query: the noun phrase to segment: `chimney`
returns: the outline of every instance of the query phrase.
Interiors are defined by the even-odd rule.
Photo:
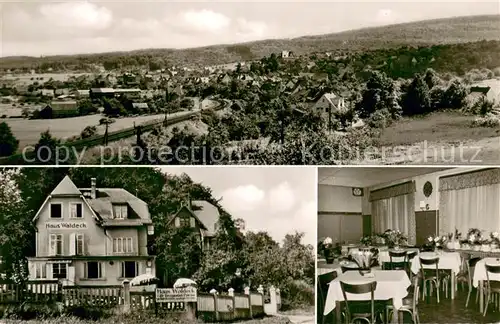
[[[96,199],[96,178],[91,178],[91,199]]]

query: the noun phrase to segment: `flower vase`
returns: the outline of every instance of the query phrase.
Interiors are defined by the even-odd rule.
[[[359,271],[362,276],[366,275],[367,274],[371,273],[371,268],[360,268]]]
[[[325,259],[327,264],[333,264],[334,260],[334,257],[332,253],[330,252],[332,251],[325,251],[324,254]]]
[[[448,242],[446,245],[447,249],[452,250],[456,247],[455,246],[454,242]]]

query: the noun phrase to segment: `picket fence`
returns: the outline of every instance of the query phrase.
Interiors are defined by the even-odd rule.
[[[209,293],[197,292],[197,303],[156,303],[154,291],[130,291],[129,282],[124,282],[124,285],[110,286],[63,286],[56,280],[45,280],[43,281],[30,281],[22,285],[0,280],[0,305],[20,303],[28,301],[36,303],[59,302],[66,307],[96,307],[106,309],[112,309],[116,312],[143,311],[153,312],[157,315],[161,313],[184,313],[187,318],[201,318],[206,321],[231,321],[241,319],[248,319],[268,315],[276,314],[281,306],[281,297],[279,289],[270,286],[266,294],[262,285],[256,292],[252,292],[246,287],[244,293],[236,293],[232,288],[227,292],[218,292],[213,290]]]

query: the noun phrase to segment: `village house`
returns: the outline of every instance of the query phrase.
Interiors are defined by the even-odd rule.
[[[209,249],[219,227],[219,211],[217,207],[206,201],[196,200],[191,202],[188,204],[184,204],[170,220],[169,225],[176,228],[188,227],[191,228],[199,234],[198,239],[203,249]]]
[[[333,114],[338,111],[344,110],[346,107],[344,98],[336,95],[333,93],[325,93],[312,105],[312,111],[319,114],[324,118],[329,121],[331,120]]]
[[[155,258],[148,253],[147,238],[154,233],[151,217],[146,203],[126,190],[117,188],[98,188],[95,178],[91,179],[91,188],[77,188],[67,175],[56,187],[47,198],[36,214],[33,219],[36,229],[36,256],[28,258],[29,276],[31,280],[47,280],[60,279],[64,285],[93,285],[97,286],[118,285],[125,279],[131,279],[142,274],[155,274]]]
[[[78,105],[76,101],[53,101],[43,108],[40,113],[40,117],[43,119],[60,118],[77,116],[79,113],[78,109]]]

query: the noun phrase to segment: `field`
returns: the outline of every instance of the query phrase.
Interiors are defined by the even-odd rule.
[[[400,120],[384,130],[381,135],[380,142],[381,147],[400,147],[410,153],[404,157],[404,161],[395,156],[389,156],[386,162],[395,163],[419,163],[442,164],[446,162],[454,162],[448,164],[498,164],[500,160],[500,129],[489,127],[471,127],[471,123],[477,117],[464,115],[459,112],[448,111],[436,113],[420,118],[411,118]]]
[[[81,76],[87,74],[77,73],[43,73],[41,74],[16,74],[15,76],[9,75],[4,76],[0,79],[0,83],[11,83],[17,85],[30,84],[37,80],[43,82],[45,82],[51,79],[55,81],[59,81],[63,82],[68,80],[71,77],[76,77]]]
[[[213,65],[248,60],[259,59],[272,53],[279,53],[283,50],[292,51],[296,54],[306,54],[316,52],[337,51],[356,51],[405,45],[411,45],[415,46],[441,44],[472,42],[482,40],[500,40],[500,15],[489,15],[439,19],[355,30],[338,33],[303,37],[291,39],[275,39],[239,44],[210,46],[206,47],[176,50],[170,49],[147,49],[123,53],[106,53],[87,55],[45,57],[42,61],[51,62],[59,61],[64,62],[75,60],[83,57],[100,63],[104,60],[125,55],[151,55],[164,58],[176,65]],[[40,62],[39,58],[18,57],[0,58],[0,68],[30,67],[36,62]]]
[[[0,122],[5,121],[11,128],[14,135],[19,141],[19,145],[20,149],[29,145],[33,145],[38,142],[41,133],[47,130],[55,137],[61,139],[65,139],[79,135],[86,126],[98,126],[98,129],[98,133],[104,134],[105,130],[105,126],[99,126],[99,120],[105,116],[101,115],[90,115],[78,117],[44,120],[12,119],[0,119]],[[119,118],[113,123],[109,125],[109,132],[117,131],[127,128],[133,127],[134,123],[138,125],[151,121],[164,119],[165,114],[155,115]],[[172,116],[184,113],[182,112],[170,115]]]
[[[11,128],[14,135],[19,141],[19,148],[21,149],[29,145],[33,145],[38,142],[41,133],[47,130],[55,137],[61,139],[66,139],[79,135],[86,126],[97,126],[98,134],[104,134],[105,130],[105,125],[99,125],[99,120],[105,116],[98,114],[92,115],[68,118],[35,120],[23,119],[0,119],[0,122],[6,121]],[[110,124],[108,131],[111,132],[118,131],[138,125],[157,120],[164,120],[165,114],[158,114],[152,115],[132,117],[124,117],[116,119],[114,123]],[[217,101],[206,99],[203,103],[202,109],[206,109],[217,105]],[[186,112],[178,112],[173,114],[169,114],[169,117],[174,117],[186,114]],[[198,98],[191,98],[195,100],[195,108],[200,104]]]

